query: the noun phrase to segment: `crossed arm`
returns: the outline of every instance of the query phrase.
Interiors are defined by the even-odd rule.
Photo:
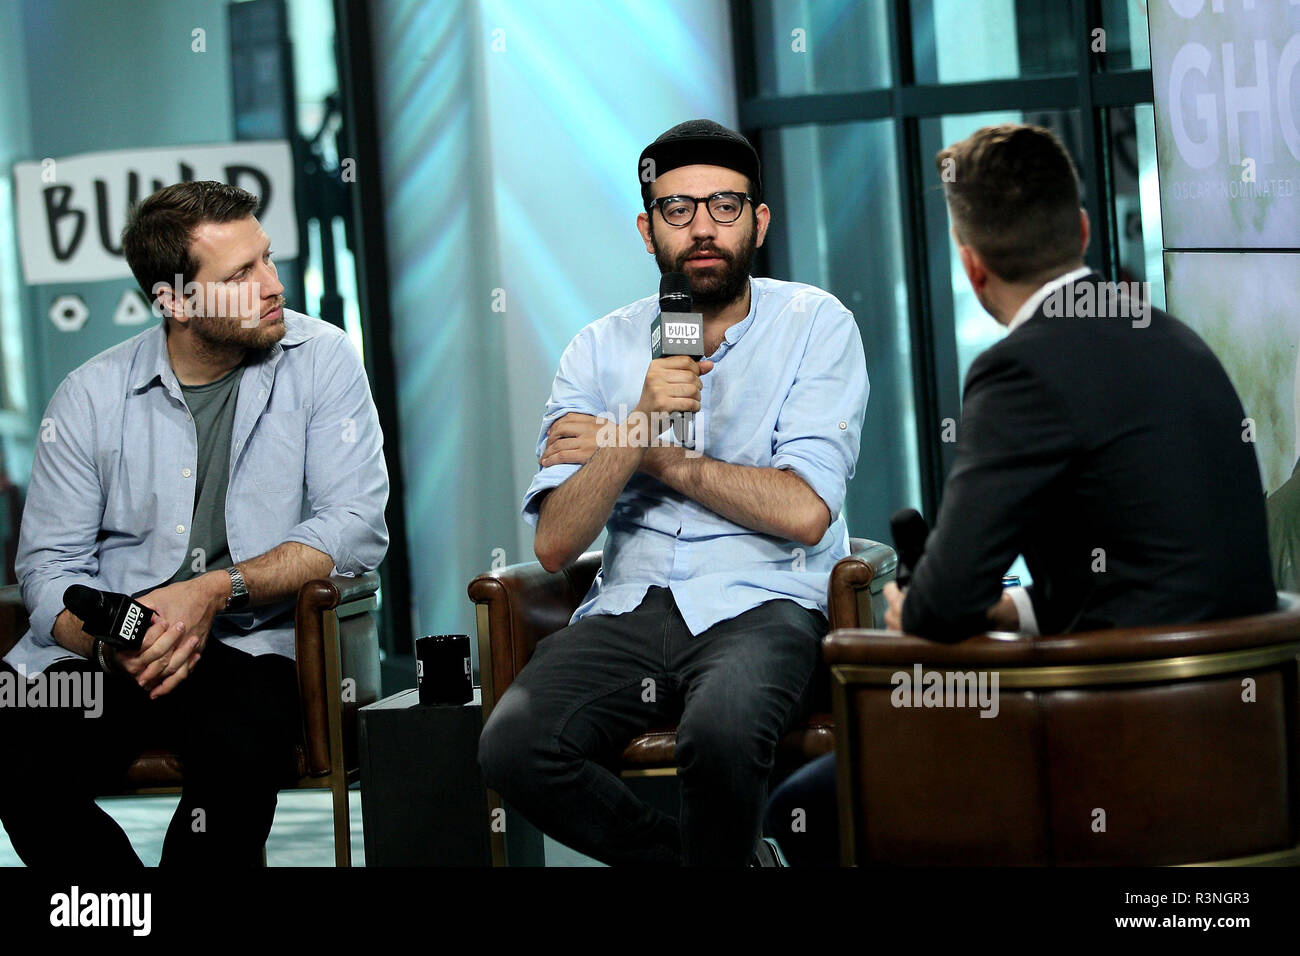
[[[833,518],[822,498],[792,470],[735,465],[701,455],[689,457],[681,446],[630,447],[625,427],[619,426],[615,446],[596,444],[602,421],[591,415],[569,413],[557,420],[550,429],[540,465],[580,464],[580,469],[541,500],[534,551],[547,571],[556,571],[577,558],[599,534],[625,484],[636,471],[644,472],[725,518],[756,531],[813,546],[821,540]]]
[[[735,465],[705,456],[686,457],[685,449],[678,446],[664,446],[657,449],[646,471],[654,477],[725,518],[750,529],[812,546],[821,540],[832,520],[829,510],[818,494],[791,469]]]

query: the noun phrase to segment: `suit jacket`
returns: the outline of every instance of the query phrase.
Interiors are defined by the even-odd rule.
[[[1041,633],[1212,620],[1262,612],[1275,608],[1262,484],[1253,442],[1244,440],[1243,407],[1220,362],[1196,333],[1168,314],[1152,308],[1149,326],[1111,309],[1109,317],[1064,317],[1049,297],[1027,321],[977,358],[967,375],[957,454],[934,529],[914,575],[902,612],[904,630],[938,640],[956,640],[987,630],[986,612],[1000,597],[1002,576],[1021,553],[1035,581],[1030,593]],[[1095,273],[1062,290],[1077,300],[1082,285],[1102,281]]]

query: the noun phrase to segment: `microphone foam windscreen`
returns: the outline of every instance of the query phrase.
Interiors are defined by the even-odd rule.
[[[898,576],[902,581],[910,580],[911,573],[922,556],[929,531],[928,523],[916,509],[901,509],[893,515],[890,522],[891,533],[899,560],[899,569]]]
[[[72,585],[65,590],[63,600],[66,608],[84,620],[88,615],[92,614],[99,609],[101,603],[99,591],[83,585]]]
[[[689,278],[683,273],[677,272],[664,273],[661,279],[659,292],[661,311],[684,312],[692,312],[692,295]]]

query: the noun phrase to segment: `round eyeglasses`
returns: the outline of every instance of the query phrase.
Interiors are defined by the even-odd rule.
[[[700,198],[680,195],[662,197],[650,201],[647,205],[647,212],[652,212],[657,205],[665,222],[674,227],[684,227],[694,220],[698,204],[703,202],[714,221],[719,224],[730,224],[736,222],[740,217],[746,201],[752,202],[752,197],[745,193],[728,191],[720,191],[709,196]]]

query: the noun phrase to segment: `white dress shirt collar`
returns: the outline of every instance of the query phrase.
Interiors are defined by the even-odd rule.
[[[1058,288],[1091,274],[1092,270],[1085,266],[1051,279],[1039,288],[1036,292],[1027,299],[1013,317],[1007,328],[1008,333],[1016,329],[1036,313],[1039,306],[1045,298]]]

